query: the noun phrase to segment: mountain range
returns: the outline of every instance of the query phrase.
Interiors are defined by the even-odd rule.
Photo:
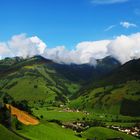
[[[24,59],[19,57],[10,58],[6,58],[0,61],[0,96],[1,102],[11,104],[19,108],[29,112],[35,116],[40,117],[35,113],[34,108],[38,110],[45,107],[48,108],[54,107],[59,108],[63,106],[64,108],[68,108],[72,110],[86,111],[91,113],[104,114],[111,114],[117,116],[129,116],[133,118],[132,120],[135,122],[135,117],[139,118],[140,114],[139,109],[140,111],[140,59],[130,61],[122,65],[121,63],[112,57],[109,56],[105,58],[98,60],[96,65],[82,64],[83,65],[71,64],[60,64],[56,63],[51,60],[46,59],[41,56],[36,56]],[[25,109],[25,107],[20,104],[25,103],[25,101],[31,110],[31,112]],[[136,118],[136,122],[138,121]]]

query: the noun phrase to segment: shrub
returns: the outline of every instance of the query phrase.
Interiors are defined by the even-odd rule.
[[[38,88],[38,86],[36,85],[34,85],[34,88]]]

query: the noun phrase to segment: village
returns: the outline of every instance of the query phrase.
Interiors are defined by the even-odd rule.
[[[132,135],[138,137],[140,137],[140,128],[138,127],[127,128],[123,128],[116,126],[115,126],[111,125],[113,126],[107,126],[107,128],[110,128],[124,133]]]
[[[140,127],[139,125],[134,127],[129,128],[128,126],[128,128],[116,126],[110,125],[112,126],[106,125],[108,126],[104,125],[104,127],[119,131],[127,134],[130,135],[134,136],[139,138],[140,136]],[[75,130],[77,132],[81,132],[81,134],[84,130],[89,128],[90,126],[86,123],[82,121],[79,121],[75,122],[71,122],[73,123],[67,122],[69,123],[64,123],[62,124],[62,128],[69,128]],[[60,107],[64,109],[59,111],[60,112],[81,112],[80,110],[76,109],[76,110],[68,108],[64,108],[62,107],[64,107],[64,105],[60,105]],[[82,113],[84,113],[86,115],[90,115],[90,113],[86,111],[82,111]]]

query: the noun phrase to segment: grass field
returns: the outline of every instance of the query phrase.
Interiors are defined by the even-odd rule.
[[[10,131],[6,129],[8,128],[6,128],[0,124],[0,140],[22,140],[22,139]]]
[[[37,80],[32,77],[33,78],[29,77],[25,77],[17,80],[17,85],[16,85],[13,87],[9,89],[8,88],[8,93],[16,100],[28,100],[26,101],[35,100],[33,101],[40,100],[44,100],[44,98],[48,99],[49,100],[54,99],[54,98],[56,94],[47,87],[45,82],[43,78],[38,78]],[[35,86],[35,85],[38,85],[36,89]],[[11,83],[8,84],[14,83],[13,82],[12,80]]]
[[[130,135],[124,134],[126,133],[119,132],[115,130],[110,129],[101,127],[92,127],[81,133],[82,138],[77,137],[75,132],[69,129],[66,129],[62,128],[56,124],[47,122],[39,125],[33,126],[25,126],[20,130],[16,131],[23,136],[31,139],[32,140],[85,140],[87,139],[91,140],[95,138],[98,140],[105,140],[111,138],[118,138],[120,137],[124,139],[125,140],[138,140],[138,139]]]
[[[83,133],[82,135],[85,139],[86,138],[93,140],[91,139],[96,138],[98,140],[105,140],[111,138],[118,138],[120,137],[124,139],[125,140],[138,140],[138,139],[132,136],[125,134],[124,133],[113,130],[107,128],[99,127],[94,127],[90,128]]]
[[[67,112],[65,111],[61,108],[51,108],[49,111],[47,107],[42,107],[40,108],[36,108],[38,109],[34,108],[32,109],[34,116],[38,117],[43,116],[41,119],[46,120],[53,120],[68,121],[72,121],[83,120],[84,117],[84,120],[99,120],[106,123],[106,124],[110,124],[110,125],[114,123],[114,125],[125,126],[134,126],[140,119],[140,117],[134,117],[118,115],[110,114],[91,112],[90,111],[88,115],[82,112],[83,111],[75,112],[77,111],[71,112]]]
[[[52,123],[45,123],[47,124],[42,124],[35,126],[24,126],[23,130],[21,130],[17,131],[17,132],[26,137],[31,139],[32,140],[85,140],[74,135],[76,134],[76,133],[69,129],[66,129],[62,128],[56,124]]]
[[[33,109],[33,111],[34,115],[38,117],[42,116],[41,115],[43,116],[43,120],[52,120],[56,119],[54,120],[67,121],[74,121],[78,119],[81,119],[86,116],[83,112],[64,112],[64,111],[60,109],[60,111],[57,107],[55,110],[51,110],[49,111],[44,107],[42,108],[37,109],[39,110]]]

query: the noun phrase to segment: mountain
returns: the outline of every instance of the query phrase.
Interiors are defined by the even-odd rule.
[[[66,102],[67,100],[67,96],[71,96],[77,92],[80,88],[81,85],[87,83],[91,80],[98,78],[102,75],[109,73],[111,70],[119,66],[121,64],[114,59],[110,57],[106,58],[102,60],[98,60],[96,67],[86,64],[81,65],[71,64],[72,65],[60,64],[54,63],[53,61],[46,59],[40,56],[36,56],[34,57],[25,59],[16,57],[17,58],[7,58],[3,60],[0,61],[0,71],[1,81],[0,85],[1,89],[1,92],[7,93],[17,100],[25,100],[23,99],[29,100],[33,99],[36,100],[45,99],[47,103],[48,102],[52,102],[51,103],[55,100],[57,100],[61,102]]]
[[[41,56],[33,56],[35,57],[23,59],[19,57],[11,58],[6,58],[0,61],[0,125],[1,123],[0,132],[4,132],[7,136],[11,135],[15,139],[33,139],[44,140],[48,137],[48,140],[59,139],[65,140],[69,139],[73,140],[94,139],[96,137],[100,140],[105,136],[105,140],[110,139],[124,139],[137,140],[137,136],[139,138],[140,106],[140,60],[132,60],[123,65],[115,59],[109,56],[103,59],[97,60],[96,65],[82,64],[83,65],[69,64],[60,64],[56,63],[51,60],[46,59]],[[28,119],[24,116],[28,115],[39,121],[38,125],[29,126],[22,122],[23,118],[28,122]],[[130,130],[130,134],[135,136],[135,137],[122,133],[125,129]],[[18,113],[12,113],[12,108],[16,109]],[[8,104],[11,108],[6,108]],[[7,130],[4,126],[8,127]],[[104,133],[100,133],[103,131],[104,129]]]
[[[16,101],[27,100],[30,104],[42,102],[44,104],[51,106],[53,105],[58,106],[62,104],[67,104],[70,99],[71,101],[69,106],[73,108],[85,109],[90,110],[98,111],[102,111],[119,114],[121,113],[125,115],[139,115],[138,111],[140,84],[139,85],[140,75],[140,60],[132,60],[123,65],[121,65],[118,61],[111,57],[107,57],[103,59],[97,61],[96,67],[92,65],[86,64],[80,65],[72,64],[68,65],[64,64],[59,64],[52,61],[44,58],[41,56],[33,56],[35,57],[25,59],[17,57],[15,58],[7,58],[0,61],[0,77],[1,75],[0,84],[0,88],[1,96],[9,95]],[[127,106],[130,111],[125,113],[123,108]]]
[[[55,63],[50,60],[48,60],[40,56],[36,56],[31,58],[25,59],[18,58],[18,59],[14,58],[10,59],[11,58],[8,58],[4,61],[0,62],[0,77],[1,75],[0,83],[1,91],[2,93],[6,93],[13,97],[14,99],[15,100],[20,101],[18,100],[36,101],[43,100],[48,103],[52,104],[55,100],[59,102],[64,102],[68,101],[66,95],[70,94],[68,93],[74,92],[78,90],[79,86],[77,83],[71,83],[71,81],[67,79],[62,75],[55,70],[52,66]]]
[[[78,64],[80,65],[74,64],[61,64],[53,63],[53,65],[52,65],[55,70],[59,73],[60,73],[65,77],[70,80],[76,82],[87,82],[87,81],[96,79],[104,75],[105,75],[121,65],[120,62],[115,59],[111,57],[106,57],[103,59],[97,60],[97,64],[96,65],[84,64]]]
[[[112,71],[106,75],[103,76],[95,81],[91,82],[89,88],[85,87],[79,92],[79,98],[75,99],[72,101],[70,106],[80,109],[86,109],[103,112],[110,113],[126,115],[135,116],[139,116],[140,114],[139,109],[140,111],[140,63],[140,59],[136,60],[132,60],[117,68]]]
[[[113,83],[111,82],[116,83],[120,83],[132,80],[140,80],[140,59],[136,59],[138,60],[132,60],[126,63],[117,69],[112,72],[112,74],[110,74],[108,78],[105,79],[108,79],[108,82]]]

